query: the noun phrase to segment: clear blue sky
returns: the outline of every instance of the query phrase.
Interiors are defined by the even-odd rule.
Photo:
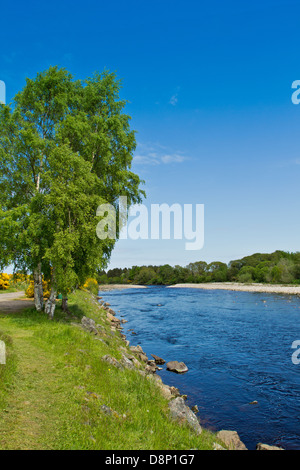
[[[300,105],[291,104],[292,82],[300,79],[300,2],[295,0],[211,1],[136,1],[68,0],[48,2],[29,0],[2,3],[0,13],[1,20],[0,79],[6,82],[7,102],[24,86],[25,79],[53,65],[65,67],[77,78],[84,78],[107,67],[123,79],[122,96],[130,101],[126,110],[132,117],[132,127],[137,130],[138,147],[135,156],[133,168],[146,181],[147,205],[154,203],[205,204],[205,245],[201,251],[184,251],[184,241],[144,240],[118,242],[111,261],[111,267],[147,264],[184,264],[202,259],[208,261],[219,260],[225,262],[256,252],[270,252],[277,249],[300,251]]]

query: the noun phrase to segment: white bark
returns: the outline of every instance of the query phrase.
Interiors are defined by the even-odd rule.
[[[53,319],[55,311],[56,303],[57,292],[56,288],[53,288],[52,286],[49,298],[46,302],[45,307],[45,313],[52,319]]]
[[[42,311],[44,302],[43,301],[43,286],[42,281],[41,264],[39,263],[37,267],[34,271],[33,273],[34,283],[34,298],[35,306],[37,311]]]

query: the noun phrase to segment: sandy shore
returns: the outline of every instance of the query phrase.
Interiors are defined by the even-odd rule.
[[[275,285],[269,284],[254,284],[228,283],[214,283],[186,284],[177,284],[167,287],[172,288],[194,288],[212,290],[229,290],[236,291],[257,292],[268,293],[289,294],[293,294],[300,295],[300,286]]]
[[[99,285],[99,290],[102,291],[108,291],[122,289],[129,289],[135,288],[133,289],[142,288],[147,288],[147,287],[142,285],[120,284],[107,284],[103,285]]]

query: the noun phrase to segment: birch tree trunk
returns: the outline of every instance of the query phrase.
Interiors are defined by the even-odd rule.
[[[70,314],[70,312],[68,306],[68,299],[67,295],[63,294],[62,299],[62,309],[65,313]]]
[[[52,319],[53,319],[55,311],[57,294],[57,290],[55,286],[54,286],[50,288],[52,289],[51,290],[49,298],[46,302],[45,307],[45,313]]]
[[[42,311],[44,303],[43,298],[43,287],[42,280],[41,263],[39,263],[37,267],[34,271],[33,273],[34,285],[34,297],[35,307],[37,311]]]

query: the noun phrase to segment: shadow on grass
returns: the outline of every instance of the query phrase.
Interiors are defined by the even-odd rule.
[[[63,323],[80,322],[84,314],[83,310],[77,305],[70,305],[70,315],[62,310],[61,305],[57,304],[55,311],[54,319],[50,319],[44,312],[38,312],[34,307],[26,308],[19,312],[14,312],[13,314],[5,313],[0,313],[0,319],[9,317],[11,323],[18,325],[20,327],[27,327],[49,323]]]

